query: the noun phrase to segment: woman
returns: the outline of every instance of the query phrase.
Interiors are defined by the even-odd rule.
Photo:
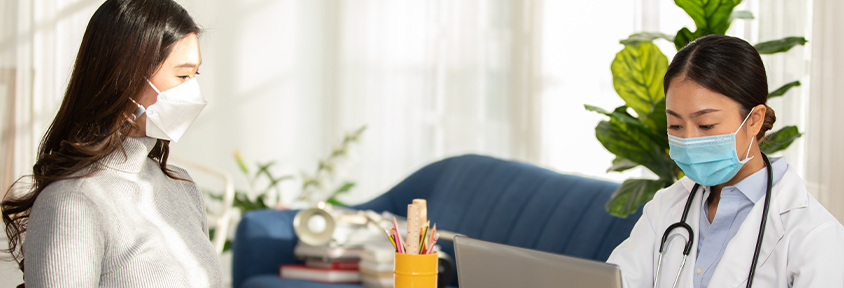
[[[21,197],[4,201],[2,205],[10,249],[23,270],[26,287],[220,287],[222,274],[218,258],[209,241],[203,195],[183,169],[167,164],[169,141],[177,141],[205,105],[194,78],[201,61],[197,37],[201,30],[182,7],[170,0],[108,0],[94,13],[85,32],[61,107],[42,141],[33,170],[33,189]]]
[[[808,193],[800,177],[783,158],[768,158],[760,152],[760,142],[775,120],[774,111],[766,105],[768,90],[764,65],[757,51],[744,40],[728,36],[712,35],[698,39],[680,50],[670,64],[664,77],[670,156],[686,174],[684,178],[657,193],[645,207],[629,238],[618,246],[607,261],[620,266],[625,287],[703,287],[748,287],[748,278],[754,287],[844,287],[844,227]],[[660,250],[664,231],[682,218],[693,232],[691,238],[683,227],[669,230],[660,263]],[[692,240],[684,266],[683,250],[688,238]],[[767,198],[769,178],[772,186]],[[765,209],[765,202],[769,199],[769,209]]]

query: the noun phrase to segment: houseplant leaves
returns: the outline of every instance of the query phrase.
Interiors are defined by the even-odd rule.
[[[765,138],[760,143],[760,149],[763,153],[767,154],[771,154],[785,149],[789,146],[798,138],[803,135],[801,134],[796,126],[787,126],[775,132],[767,134]]]
[[[613,215],[616,215],[622,218],[626,218],[626,216],[635,212],[641,204],[651,200],[656,192],[660,189],[666,186],[666,182],[662,180],[640,179],[626,179],[621,185],[613,194],[610,201],[605,206],[606,210]]]
[[[612,118],[608,121],[601,121],[596,128],[596,137],[607,150],[619,157],[621,157],[644,166],[661,177],[671,180],[674,165],[663,147],[663,145],[648,135],[651,132],[639,125],[634,125]]]
[[[787,37],[782,39],[763,42],[757,44],[753,47],[761,54],[772,54],[789,51],[793,47],[799,45],[805,45],[808,41],[803,37]]]
[[[668,65],[667,57],[652,42],[645,41],[630,45],[625,45],[624,49],[617,53],[615,58],[611,64],[611,69],[613,76],[613,85],[616,91],[629,107],[639,116],[647,115],[658,101],[664,97],[664,92],[662,80]]]
[[[634,45],[640,42],[646,41],[651,42],[658,39],[664,39],[673,42],[675,37],[661,32],[640,32],[636,33],[630,35],[627,39],[619,40],[620,44],[627,45]]]
[[[789,83],[788,83],[773,91],[769,93],[768,97],[769,101],[772,98],[782,96],[790,89],[801,85],[801,81],[794,81]]]
[[[675,0],[675,4],[683,9],[694,21],[698,31],[702,31],[705,34],[725,34],[731,23],[731,16],[733,10],[742,0]]]

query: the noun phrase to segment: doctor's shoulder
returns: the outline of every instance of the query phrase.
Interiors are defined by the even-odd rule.
[[[796,287],[840,287],[844,286],[844,261],[840,261],[844,258],[844,226],[814,198],[807,191],[802,190],[808,196],[805,204],[789,210],[781,212],[779,216],[784,232],[779,240],[777,246],[783,245],[782,249],[787,251],[787,268],[790,282]]]
[[[661,189],[655,193],[654,197],[645,206],[645,213],[650,213],[663,214],[667,210],[679,203],[685,203],[690,195],[690,187],[694,187],[694,182],[689,179],[684,177],[668,187]]]
[[[825,246],[832,244],[839,247],[828,252],[840,251],[838,256],[844,257],[844,226],[810,194],[805,190],[801,193],[806,193],[807,199],[805,205],[782,212],[780,216],[785,234],[784,236],[788,242],[789,250],[793,253],[804,253],[807,248],[818,245]]]

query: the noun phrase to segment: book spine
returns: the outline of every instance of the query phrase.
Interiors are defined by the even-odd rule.
[[[359,270],[359,261],[343,261],[333,262],[311,261],[306,261],[304,266],[310,267],[326,269],[341,270]]]

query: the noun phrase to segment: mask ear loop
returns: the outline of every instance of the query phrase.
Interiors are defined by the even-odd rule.
[[[737,134],[749,118],[755,108],[756,107],[753,107],[748,114],[740,126],[734,134],[737,135]],[[749,160],[748,157],[755,137],[752,137],[751,140],[750,144],[748,147],[747,152],[745,158],[746,159],[741,161],[743,162]]]
[[[133,118],[132,120],[134,121],[139,117],[145,113],[146,108],[144,108],[141,104],[137,103],[134,99],[130,98],[130,101],[137,105],[138,108],[135,113],[132,114]]]
[[[147,79],[147,81],[154,91],[158,94],[162,93],[156,88],[154,84],[152,84],[150,80]]]
[[[130,102],[131,101],[138,106],[138,110],[133,114],[134,118],[132,120],[134,121],[139,117],[145,113],[146,109],[141,104],[137,103],[134,99],[130,98]],[[147,79],[148,84],[149,84],[154,91],[158,94],[160,94],[160,91]]]

